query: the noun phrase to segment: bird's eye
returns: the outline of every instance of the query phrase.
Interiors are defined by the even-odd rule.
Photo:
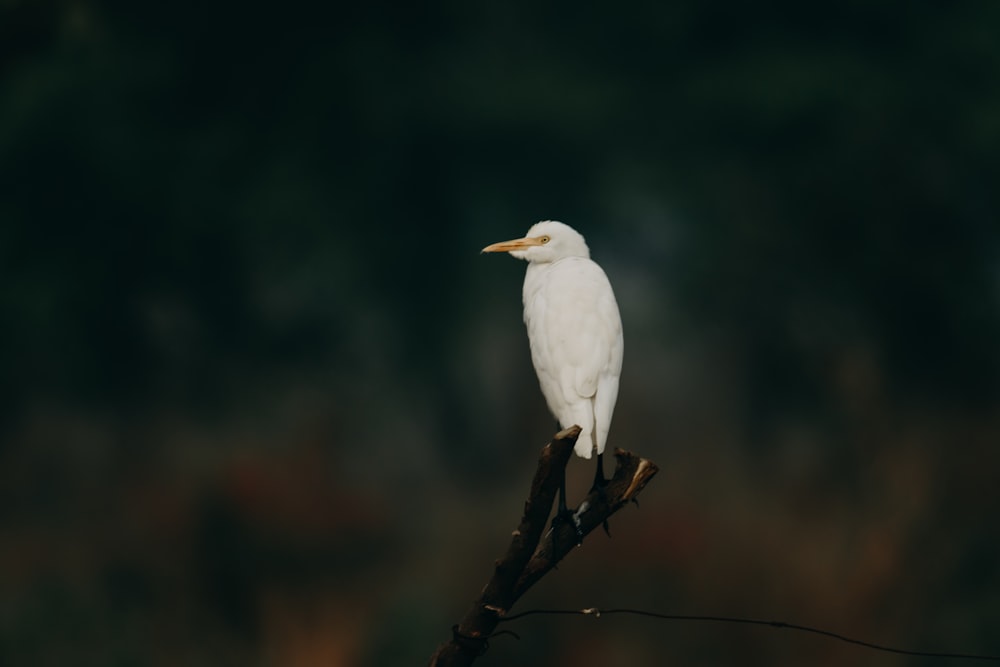
[[[541,243],[544,244],[548,243],[550,241],[550,237],[548,236],[542,236],[540,239]]]

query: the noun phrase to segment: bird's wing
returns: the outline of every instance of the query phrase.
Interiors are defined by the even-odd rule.
[[[612,376],[617,378],[620,373],[623,353],[622,328],[618,308],[612,288],[603,270],[593,261],[583,258],[566,258],[555,263],[549,268],[539,294],[544,303],[539,322],[545,335],[533,336],[548,348],[545,352],[552,365],[546,372],[558,375],[559,382],[568,398],[573,394],[583,399],[594,396],[603,377]]]

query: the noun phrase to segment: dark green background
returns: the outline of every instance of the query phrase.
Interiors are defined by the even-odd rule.
[[[518,606],[630,606],[675,613],[739,614],[813,624],[879,642],[938,650],[1000,652],[1000,545],[996,525],[1000,455],[1000,4],[899,3],[367,3],[362,6],[6,0],[0,3],[0,525],[0,663],[21,665],[242,665],[421,664],[478,591],[518,517],[537,451],[553,431],[530,366],[519,303],[522,263],[476,253],[488,243],[522,235],[538,219],[559,218],[582,231],[616,288],[626,331],[626,360],[611,444],[637,451],[662,466],[638,509],[615,519],[613,541],[596,534]],[[535,617],[517,623],[521,641],[497,637],[484,664],[908,664],[904,660],[769,630],[611,618],[595,621]],[[571,494],[585,490],[589,465],[570,465]]]

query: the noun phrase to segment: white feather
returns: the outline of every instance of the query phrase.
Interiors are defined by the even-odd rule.
[[[623,333],[618,307],[610,282],[601,267],[589,258],[589,250],[582,236],[567,225],[553,221],[545,221],[532,226],[525,239],[549,238],[547,242],[510,253],[529,262],[523,288],[524,318],[528,334],[532,359],[546,403],[563,428],[576,424],[582,429],[575,447],[576,455],[590,459],[594,451],[603,454],[617,397],[623,357]]]

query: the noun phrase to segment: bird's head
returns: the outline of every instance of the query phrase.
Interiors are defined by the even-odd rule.
[[[566,257],[580,257],[589,258],[589,249],[582,235],[566,224],[552,220],[539,222],[532,226],[524,238],[497,243],[487,246],[481,252],[509,252],[513,257],[535,263],[553,262]]]

